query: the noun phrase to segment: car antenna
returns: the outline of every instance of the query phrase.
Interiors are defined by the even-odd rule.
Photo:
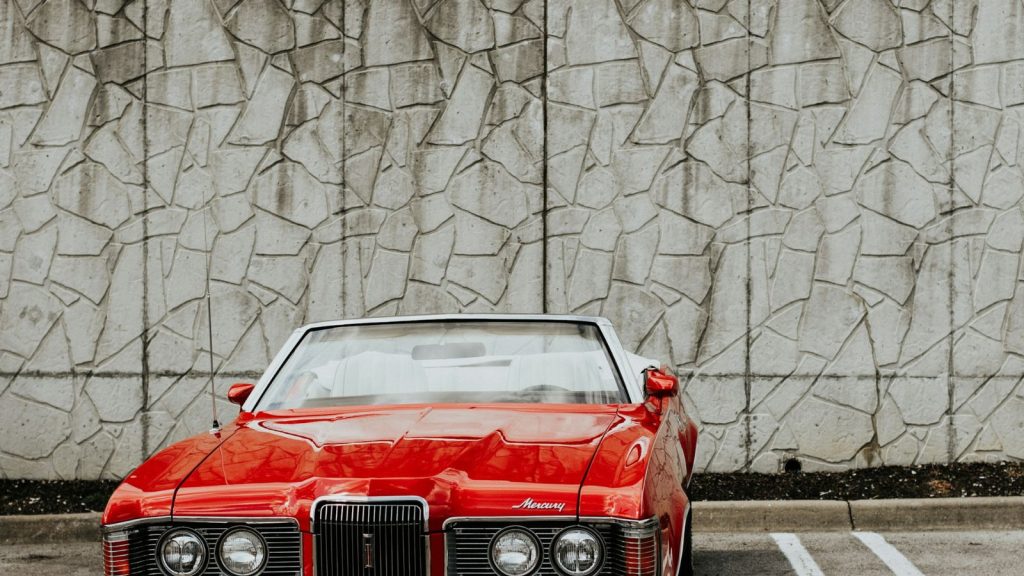
[[[208,212],[210,208],[205,208],[203,212],[203,219],[204,245],[207,249],[206,288],[207,309],[209,356],[209,380],[212,414],[212,424],[211,433],[216,433],[220,430],[220,425],[217,414],[214,375],[214,356],[213,349],[212,328],[213,324],[212,319],[213,310],[212,303],[212,295],[210,277],[210,262],[212,251],[208,238],[209,218]]]

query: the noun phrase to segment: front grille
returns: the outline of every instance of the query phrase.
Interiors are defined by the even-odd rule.
[[[448,576],[491,576],[495,574],[489,562],[489,547],[492,540],[500,531],[513,525],[526,527],[537,536],[541,544],[543,558],[539,568],[532,576],[560,576],[552,564],[550,556],[551,544],[558,533],[576,523],[560,521],[526,522],[522,523],[465,521],[452,524],[446,531],[446,542],[448,563],[447,570]],[[602,568],[597,574],[601,576],[656,576],[658,568],[658,546],[654,524],[637,523],[636,527],[620,523],[586,522],[586,526],[598,533],[604,542],[606,558]]]
[[[254,523],[220,521],[216,522],[182,522],[139,525],[104,536],[104,558],[105,574],[109,576],[164,576],[157,559],[157,547],[163,535],[172,528],[187,527],[197,532],[207,544],[208,562],[202,576],[221,576],[225,574],[218,565],[216,547],[222,535],[233,527],[246,526],[261,534],[267,545],[267,565],[261,576],[296,576],[301,574],[301,534],[295,522]]]
[[[422,503],[406,501],[381,501],[377,502],[330,502],[319,505],[315,511],[314,544],[317,576],[427,576],[427,536],[425,530],[425,512]]]

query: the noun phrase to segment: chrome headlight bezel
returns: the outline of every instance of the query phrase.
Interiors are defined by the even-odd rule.
[[[551,564],[560,575],[567,576],[592,576],[600,571],[606,562],[606,547],[602,537],[598,532],[584,525],[575,525],[566,528],[559,532],[551,542],[549,554]],[[571,570],[562,565],[559,560],[558,546],[569,533],[581,533],[592,538],[596,546],[597,554],[595,563],[590,569],[583,571],[577,571]]]
[[[542,564],[544,551],[540,541],[536,534],[531,530],[523,526],[509,526],[498,532],[492,539],[488,546],[488,560],[491,567],[497,574],[504,576],[528,576],[536,573]],[[519,573],[511,573],[501,569],[495,562],[495,549],[500,540],[512,533],[524,534],[532,547],[534,555],[532,563],[527,570]]]
[[[230,576],[254,576],[261,573],[267,566],[269,555],[269,549],[265,538],[256,530],[249,526],[243,525],[233,527],[222,534],[216,545],[216,559],[219,567]],[[258,553],[262,555],[261,560],[256,568],[247,572],[241,572],[230,569],[224,557],[224,547],[230,537],[241,532],[247,533],[257,543],[259,548]]]
[[[197,576],[205,571],[208,565],[210,556],[210,551],[205,540],[199,533],[192,529],[183,527],[172,528],[162,535],[158,543],[156,550],[157,563],[161,571],[167,576]],[[173,570],[168,564],[165,555],[164,548],[168,541],[178,536],[186,536],[192,538],[198,544],[200,552],[200,557],[193,570],[185,572]]]

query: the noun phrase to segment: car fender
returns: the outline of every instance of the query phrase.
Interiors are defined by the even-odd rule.
[[[128,475],[113,493],[102,515],[102,524],[106,526],[141,518],[168,517],[172,514],[174,496],[181,483],[228,437],[237,429],[233,424],[221,429],[189,438],[173,444],[155,454]]]

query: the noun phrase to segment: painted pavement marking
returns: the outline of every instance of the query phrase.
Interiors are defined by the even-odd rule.
[[[922,572],[911,562],[882,536],[876,533],[870,532],[854,532],[853,535],[872,551],[877,557],[883,561],[896,576],[924,576]]]
[[[820,568],[805,548],[804,548],[799,539],[795,534],[787,533],[774,533],[772,537],[793,568],[798,576],[824,576]]]

